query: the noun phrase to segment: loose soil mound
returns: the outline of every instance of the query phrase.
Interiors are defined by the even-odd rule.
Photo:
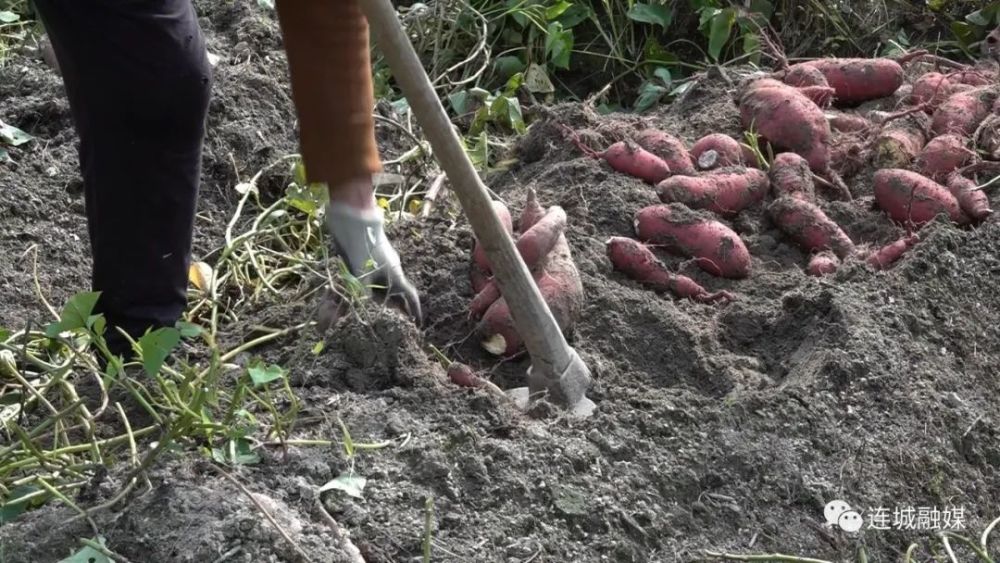
[[[355,460],[356,471],[369,479],[363,501],[315,491],[348,465],[339,447],[264,451],[263,463],[232,471],[315,561],[346,561],[314,504],[319,497],[369,562],[397,562],[420,557],[427,497],[434,498],[434,561],[690,561],[707,549],[740,552],[783,552],[848,561],[863,543],[872,561],[890,561],[928,532],[868,529],[853,535],[825,525],[823,507],[840,498],[862,511],[911,507],[964,508],[965,533],[976,536],[1000,507],[1000,419],[997,415],[1000,299],[1000,225],[994,218],[971,230],[937,222],[923,231],[924,240],[891,271],[878,274],[850,261],[833,277],[818,280],[802,273],[807,258],[786,241],[757,207],[732,222],[754,255],[753,276],[743,281],[720,280],[665,254],[662,258],[713,291],[727,289],[739,298],[727,307],[705,306],[652,293],[612,271],[603,246],[608,236],[631,236],[633,212],[658,200],[650,187],[583,156],[566,141],[557,123],[588,130],[583,136],[601,146],[652,125],[691,141],[712,131],[740,135],[738,113],[720,79],[703,83],[679,104],[649,116],[599,116],[576,106],[550,108],[517,147],[518,165],[489,179],[490,186],[517,211],[529,186],[545,205],[562,205],[570,218],[568,235],[589,298],[570,340],[592,369],[597,415],[585,421],[571,421],[548,409],[527,417],[487,394],[452,387],[424,344],[434,344],[450,356],[490,371],[500,387],[522,386],[526,359],[497,364],[480,350],[468,321],[470,229],[447,205],[425,219],[396,224],[392,235],[423,294],[427,321],[422,333],[393,312],[372,310],[366,325],[348,317],[331,329],[321,355],[308,353],[315,339],[288,339],[269,346],[265,355],[289,368],[305,407],[297,438],[340,439],[339,416],[357,441],[395,440],[394,446],[363,453]],[[37,61],[20,58],[0,71],[0,117],[40,138],[0,167],[0,312],[7,328],[46,320],[33,290],[32,247],[37,249],[40,288],[57,303],[87,286],[89,267],[73,130],[58,78]],[[277,27],[251,3],[200,3],[211,52],[219,53],[195,256],[217,247],[234,201],[233,184],[295,148],[295,130]],[[119,511],[95,518],[111,549],[135,562],[294,561],[297,556],[242,493],[198,459],[174,455],[150,474],[152,489]],[[94,535],[85,524],[62,525],[74,512],[54,502],[0,528],[0,559],[11,563],[56,561],[77,549],[76,539]],[[884,244],[903,234],[870,205],[870,169],[848,180],[861,201],[823,205],[856,242]],[[262,303],[227,334],[234,341],[253,324],[288,326],[311,314],[314,303]],[[88,507],[113,494],[126,472],[117,468],[76,501]],[[265,177],[264,189],[281,190],[288,178],[276,173]]]

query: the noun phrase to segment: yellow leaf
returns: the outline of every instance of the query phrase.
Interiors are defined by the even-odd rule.
[[[423,203],[421,199],[415,198],[410,200],[409,205],[409,212],[415,215],[419,213]]]
[[[384,198],[379,198],[377,201],[378,206],[382,208],[387,210],[389,207],[389,203],[388,199]]]
[[[213,275],[213,270],[209,265],[203,262],[193,262],[189,268],[189,281],[198,289],[203,292],[208,292],[211,286]]]

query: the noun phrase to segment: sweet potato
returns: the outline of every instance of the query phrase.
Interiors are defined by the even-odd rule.
[[[578,272],[573,262],[568,244],[564,235],[560,237],[547,263],[545,272],[536,274],[535,279],[543,298],[547,304],[561,330],[567,332],[572,329],[582,310],[583,304],[583,286]],[[522,350],[523,340],[516,330],[506,299],[502,297],[490,306],[477,326],[477,331],[481,337],[481,346],[490,353],[499,356],[510,356]]]
[[[914,246],[919,240],[918,236],[914,234],[898,240],[873,252],[866,258],[866,262],[872,267],[877,270],[884,270],[889,268],[902,257],[904,253]]]
[[[694,258],[697,265],[711,274],[729,278],[744,278],[749,276],[751,268],[750,254],[740,237],[726,225],[702,214],[691,210],[682,204],[675,203],[647,206],[636,213],[634,224],[636,233],[641,241],[663,245],[669,252]]]
[[[905,225],[922,226],[934,219],[938,215],[943,214],[956,223],[962,224],[968,221],[962,212],[957,200],[948,189],[933,180],[914,172],[901,169],[881,169],[874,174],[874,194],[877,205],[887,213],[891,219]]]
[[[938,72],[928,72],[923,75],[914,82],[910,98],[911,103],[915,105],[928,104],[929,107],[935,108],[945,101],[952,92],[952,84],[948,77]]]
[[[840,265],[840,260],[832,251],[823,251],[812,256],[809,262],[806,270],[808,275],[819,277],[830,274],[835,273]]]
[[[962,136],[951,134],[937,136],[930,140],[921,151],[917,157],[915,164],[916,171],[936,181],[941,181],[945,179],[953,172],[974,158],[976,153],[966,147],[967,141]]]
[[[786,84],[800,88],[814,86],[829,87],[829,83],[823,73],[817,68],[808,64],[797,64],[790,67],[785,73],[784,80]]]
[[[812,201],[815,197],[815,187],[812,174],[807,161],[796,153],[787,152],[778,154],[771,165],[769,174],[772,190],[776,197],[785,196],[790,196]]]
[[[723,167],[741,165],[743,160],[743,150],[741,144],[730,136],[719,133],[714,133],[701,138],[692,147],[690,153],[691,158],[700,170],[709,170]]]
[[[640,242],[626,237],[611,237],[606,243],[607,254],[614,268],[631,278],[658,291],[669,291],[681,298],[688,298],[701,303],[728,302],[735,298],[728,291],[709,292],[692,279],[686,276],[671,273],[660,260],[658,260],[650,249]]]
[[[660,200],[666,203],[679,202],[696,209],[705,209],[726,216],[732,216],[763,199],[767,193],[769,186],[768,175],[762,171],[754,168],[733,167],[723,169],[701,176],[672,176],[656,185]]]
[[[829,144],[831,131],[823,112],[818,106],[795,88],[770,79],[762,79],[750,83],[740,96],[739,103],[742,124],[745,129],[754,129],[774,146],[798,153],[806,159],[815,172],[824,173],[829,170],[830,162]]]
[[[670,170],[668,166],[662,159],[628,139],[614,143],[604,151],[596,151],[583,143],[578,133],[565,126],[561,126],[563,130],[580,151],[588,156],[605,160],[616,171],[625,173],[653,184],[658,182],[670,175]]]
[[[989,200],[985,193],[977,187],[975,182],[963,176],[957,172],[953,172],[947,179],[947,187],[952,194],[957,200],[962,211],[974,221],[982,221],[992,214]]]
[[[870,129],[873,125],[871,121],[862,116],[854,114],[842,112],[832,111],[825,114],[828,122],[832,130],[843,132],[858,132]]]
[[[518,228],[521,233],[525,232],[529,229],[540,219],[544,216],[546,212],[537,199],[537,191],[533,188],[529,188],[527,192],[525,205],[518,220]]]
[[[949,96],[947,100],[936,109],[933,115],[932,131],[937,135],[953,133],[967,136],[971,136],[976,130],[979,125],[990,113],[993,105],[997,99],[997,88],[983,87],[955,93]]]
[[[512,218],[509,210],[503,202],[495,200],[492,203],[495,212],[509,235],[513,232],[513,227]],[[475,265],[483,272],[487,274],[492,272],[485,250],[477,238],[473,251],[473,257]]]
[[[485,380],[474,372],[472,368],[466,364],[458,362],[451,362],[447,369],[447,375],[450,381],[458,386],[468,388],[477,388],[485,385]]]
[[[971,69],[969,70],[962,70],[949,74],[948,78],[951,82],[961,84],[978,87],[979,86],[989,86],[995,84],[995,78],[988,73],[981,70]]]
[[[880,168],[903,168],[909,166],[922,149],[927,141],[925,132],[931,120],[923,112],[916,112],[888,122],[883,128],[875,142],[873,157],[874,164]]]
[[[682,141],[662,131],[654,129],[646,129],[638,134],[635,139],[636,143],[643,148],[662,159],[667,165],[671,174],[690,175],[697,174],[692,159],[687,149]]]
[[[852,253],[854,249],[854,244],[835,222],[830,219],[821,208],[811,202],[795,197],[784,196],[776,199],[769,205],[768,212],[772,222],[804,251],[808,253],[831,249],[838,257],[843,258]]]
[[[826,108],[832,105],[835,98],[835,91],[832,87],[826,86],[808,86],[806,87],[798,87],[797,89],[804,95],[811,100],[818,106],[822,108]]]
[[[894,60],[883,58],[826,58],[796,64],[789,68],[790,73],[799,66],[808,66],[818,69],[824,76],[829,86],[835,90],[835,103],[851,105],[892,95],[904,82],[904,72],[902,66]]]

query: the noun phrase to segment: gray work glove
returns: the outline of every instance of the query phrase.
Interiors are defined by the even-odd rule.
[[[382,213],[378,208],[363,211],[344,204],[331,202],[327,205],[325,218],[327,229],[333,240],[334,250],[345,262],[349,270],[366,287],[376,286],[376,291],[384,294],[386,299],[410,315],[418,325],[422,323],[422,314],[419,295],[416,289],[404,274],[398,254],[385,235]]]

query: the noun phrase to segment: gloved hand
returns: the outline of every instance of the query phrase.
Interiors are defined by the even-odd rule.
[[[338,202],[332,202],[327,205],[325,218],[327,229],[332,237],[335,251],[345,262],[351,273],[367,287],[376,286],[379,292],[385,294],[386,299],[410,315],[418,325],[422,323],[422,313],[419,295],[416,289],[404,274],[398,254],[385,235],[382,211],[376,207],[363,210]]]

